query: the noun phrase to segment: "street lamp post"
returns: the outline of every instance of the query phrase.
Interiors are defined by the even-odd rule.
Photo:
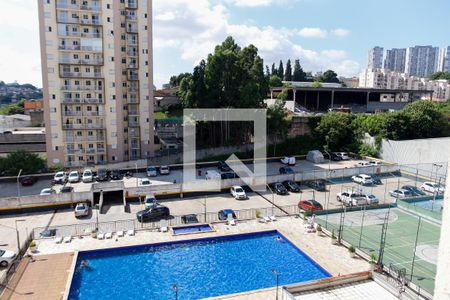
[[[175,300],[178,300],[178,288],[176,284],[173,284],[172,287],[173,292],[174,290],[175,296]]]
[[[272,269],[272,272],[276,279],[276,300],[278,300],[278,296],[279,292],[278,294],[279,286],[279,274],[276,269]]]
[[[19,201],[19,206],[20,204],[20,186],[19,181],[20,183],[20,177],[23,170],[21,168],[17,176],[17,193]]]
[[[15,222],[16,237],[17,241],[18,253],[20,252],[20,240],[18,227],[17,223],[19,222],[23,222],[27,220],[24,219],[16,219]]]

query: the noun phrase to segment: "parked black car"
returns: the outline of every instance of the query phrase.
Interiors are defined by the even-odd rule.
[[[108,170],[104,168],[100,168],[100,170],[99,168],[97,172],[96,179],[98,181],[107,181],[111,178],[109,178]]]
[[[300,187],[296,182],[291,180],[286,180],[288,181],[284,181],[283,184],[288,191],[298,193],[300,192]]]
[[[232,170],[231,169],[225,162],[221,161],[219,162],[218,163],[217,167],[220,171],[224,172],[228,172]]]
[[[325,159],[329,160],[330,159],[329,157],[331,156],[331,160],[334,161],[342,161],[342,157],[338,155],[335,153],[331,152],[329,156],[328,153],[324,152],[322,152],[323,155]]]
[[[428,195],[425,192],[418,188],[414,186],[410,185],[404,185],[406,186],[402,186],[401,189],[409,191],[414,196],[423,196]]]
[[[184,215],[181,217],[183,224],[192,224],[199,223],[197,216],[194,214],[187,214],[189,215]]]
[[[33,176],[24,176],[26,177],[22,177],[20,181],[22,186],[31,186],[35,184],[38,180],[38,178]]]
[[[238,175],[236,173],[232,172],[224,172],[226,173],[222,173],[221,176],[222,179],[231,179],[238,178]]]
[[[69,193],[73,191],[73,187],[71,186],[64,186],[60,189],[60,193]]]
[[[227,220],[227,217],[230,213],[234,219],[237,219],[235,212],[231,209],[223,209],[225,210],[221,210],[218,212],[218,216],[219,220]]]
[[[284,185],[278,182],[270,185],[272,192],[274,192],[278,194],[279,195],[285,195],[289,194],[288,190],[284,187]]]
[[[137,212],[136,216],[138,221],[140,222],[151,221],[156,221],[170,216],[170,211],[168,207],[160,205],[157,205],[150,207],[147,209]]]
[[[120,170],[118,169],[113,169],[111,173],[111,179],[114,180],[120,180],[124,177],[123,176]]]
[[[373,183],[374,184],[378,185],[382,184],[381,178],[379,176],[375,175],[371,175],[371,176]]]
[[[282,174],[295,174],[294,170],[292,168],[288,167],[282,167],[279,169],[279,173]]]
[[[306,185],[311,188],[318,191],[326,191],[326,181],[322,179],[317,179],[319,180],[315,180],[306,182]]]

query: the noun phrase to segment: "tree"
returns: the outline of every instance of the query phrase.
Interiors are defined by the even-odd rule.
[[[446,80],[450,80],[450,72],[437,72],[433,74],[428,77],[432,80],[442,80],[440,79]]]
[[[22,168],[22,174],[33,174],[41,172],[45,169],[45,160],[40,157],[36,154],[22,150],[19,150],[8,154],[6,158],[0,158],[0,169],[8,176],[16,176]]]
[[[357,141],[353,133],[352,126],[351,126],[354,116],[350,114],[336,112],[338,113],[329,113],[323,116],[315,129],[313,129],[313,134],[321,141],[322,145],[328,144],[329,151],[336,151],[347,150],[351,151],[355,145]]]
[[[279,66],[277,72],[279,73],[277,74],[279,78],[284,78],[284,69],[282,60],[280,60]]]
[[[300,64],[300,60],[298,58],[296,61],[295,59],[293,74],[293,81],[299,82],[306,81],[306,75],[302,68]]]
[[[169,84],[170,87],[172,88],[179,87],[181,83],[181,82],[185,77],[189,77],[192,75],[189,73],[182,73],[176,76],[175,75],[170,77]]]
[[[322,84],[318,81],[314,81],[316,82],[312,82],[311,86],[317,88],[323,87],[322,86]]]
[[[273,75],[269,77],[269,86],[270,88],[277,87],[281,87],[283,85],[281,80],[277,75]]]
[[[267,131],[269,135],[275,138],[285,136],[287,132],[288,128],[288,124],[285,119],[285,115],[284,108],[285,102],[282,100],[276,100],[274,105],[268,107],[267,112]]]
[[[24,104],[26,100],[24,99],[23,99],[17,103],[13,104],[5,105],[4,104],[0,110],[0,115],[9,115],[20,114],[24,114]]]
[[[284,76],[284,80],[287,81],[292,81],[292,72],[291,61],[289,58],[286,64],[286,67]]]
[[[276,68],[275,63],[273,63],[271,69],[271,75],[278,75],[278,70]]]
[[[270,77],[271,73],[270,72],[269,66],[267,65],[264,67],[266,68],[266,72],[265,73],[266,77]]]
[[[337,74],[332,70],[327,70],[320,76],[319,80],[320,82],[329,83],[338,83],[340,82],[338,78],[337,79]]]

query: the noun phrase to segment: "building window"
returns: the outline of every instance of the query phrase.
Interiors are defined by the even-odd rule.
[[[110,9],[110,4],[107,4],[107,9]]]

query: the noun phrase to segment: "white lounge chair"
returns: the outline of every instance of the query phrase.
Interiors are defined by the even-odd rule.
[[[63,240],[63,237],[55,237],[55,243],[57,244],[61,244]]]
[[[263,217],[266,223],[269,222],[270,222],[270,220],[269,216],[265,215]]]
[[[101,240],[105,239],[105,233],[100,233],[97,235],[97,239]]]
[[[125,233],[123,232],[125,231],[118,231],[117,234],[118,237],[123,237]]]
[[[258,219],[260,223],[267,223],[266,219],[264,218],[266,217],[261,217]]]
[[[270,220],[274,222],[275,221],[277,221],[276,217],[273,215],[269,217]]]
[[[168,232],[168,224],[167,220],[161,220],[160,223],[160,231],[163,232]]]
[[[133,229],[131,229],[127,231],[127,235],[130,236],[134,236],[135,234],[135,230]]]
[[[70,236],[65,236],[63,240],[64,242],[65,243],[70,243],[72,239],[72,236],[68,235]]]
[[[111,239],[113,235],[113,233],[111,232],[109,232],[105,234],[105,238],[107,239]]]
[[[228,214],[227,217],[227,224],[233,226],[237,225],[236,224],[235,220],[232,215],[233,214]]]

